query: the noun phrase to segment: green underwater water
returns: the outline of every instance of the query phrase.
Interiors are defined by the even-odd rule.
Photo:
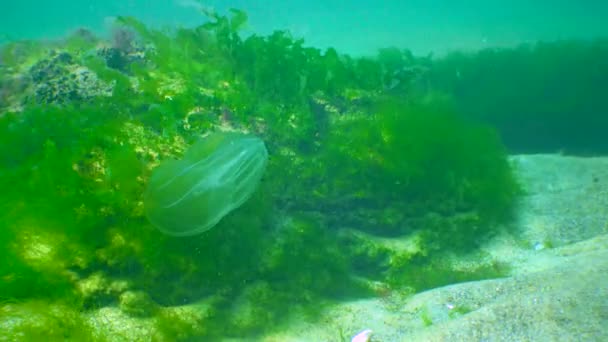
[[[603,94],[608,85],[608,41],[603,39],[558,41],[450,54],[443,57],[418,56],[406,49],[386,47],[371,57],[352,57],[332,48],[318,49],[285,31],[242,37],[238,34],[247,23],[247,13],[233,9],[224,15],[207,12],[203,25],[169,31],[152,28],[132,17],[119,17],[108,40],[83,29],[55,42],[17,41],[5,44],[0,51],[0,251],[0,321],[8,340],[114,340],[118,334],[131,341],[147,337],[168,341],[254,337],[282,326],[294,310],[305,311],[312,319],[329,306],[349,300],[380,297],[395,292],[411,294],[449,284],[508,275],[509,265],[482,262],[466,270],[451,268],[449,258],[475,253],[481,244],[509,227],[521,189],[508,159],[508,153],[559,151],[598,155],[608,150],[604,127],[608,127],[608,101]],[[177,237],[164,234],[146,219],[144,195],[154,170],[168,160],[183,158],[187,150],[211,132],[242,131],[262,139],[269,153],[265,171],[253,195],[210,229],[195,236]],[[200,220],[199,207],[183,209],[184,220]],[[201,182],[224,170],[220,167],[201,171]],[[403,241],[402,248],[391,248],[384,240]]]

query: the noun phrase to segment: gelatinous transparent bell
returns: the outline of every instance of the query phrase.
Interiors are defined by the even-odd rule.
[[[232,132],[218,132],[205,137],[190,147],[181,160],[169,160],[164,162],[153,171],[144,198],[145,213],[151,223],[164,233],[176,236],[185,236],[198,234],[212,228],[227,214],[247,201],[256,189],[264,172],[268,158],[268,153],[263,141],[255,136]]]

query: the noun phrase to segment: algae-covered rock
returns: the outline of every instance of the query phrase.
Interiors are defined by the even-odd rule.
[[[113,84],[106,83],[99,79],[93,71],[84,66],[79,64],[69,52],[62,51],[58,53],[52,51],[48,58],[40,61],[31,67],[29,72],[32,82],[31,91],[31,101],[35,103],[50,104],[64,104],[73,101],[89,100],[97,96],[112,96]]]
[[[112,279],[102,272],[95,272],[87,277],[80,279],[75,282],[75,286],[76,292],[79,296],[80,300],[87,306],[97,308],[116,301],[120,294],[127,290],[130,286],[129,281],[117,279]]]
[[[157,304],[153,301],[151,299],[147,293],[140,291],[127,291],[122,293],[119,297],[119,306],[122,311],[132,316],[147,317],[152,316],[159,308]]]
[[[213,319],[217,314],[214,307],[216,298],[212,297],[211,298],[187,305],[163,308],[156,313],[155,320],[155,326],[158,331],[158,335],[162,340],[172,341],[196,338],[206,338],[216,335],[218,330],[218,321]]]
[[[268,283],[264,282],[257,282],[247,287],[240,296],[236,299],[231,312],[231,321],[234,328],[235,335],[250,335],[259,332],[263,329],[273,324],[277,319],[276,315],[282,313],[275,311],[281,301],[281,298],[277,298],[276,294]]]
[[[93,329],[79,311],[61,303],[51,303],[43,301],[32,300],[27,302],[17,303],[5,303],[0,306],[0,341],[98,341],[103,340],[104,333],[95,334]]]
[[[154,320],[150,318],[133,317],[121,311],[120,308],[108,306],[84,314],[93,332],[94,336],[107,336],[111,337],[108,341],[137,341],[149,339],[154,336],[160,336]],[[102,337],[97,340],[104,340]],[[157,339],[165,341],[167,339]]]

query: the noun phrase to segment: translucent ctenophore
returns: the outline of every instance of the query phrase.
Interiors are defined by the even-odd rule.
[[[212,228],[226,215],[249,199],[257,187],[264,172],[268,158],[268,154],[264,142],[257,137],[240,133],[231,133],[221,132],[212,134],[191,146],[181,160],[169,160],[164,162],[153,171],[144,198],[145,212],[151,223],[164,233],[176,236],[185,236],[198,234]]]

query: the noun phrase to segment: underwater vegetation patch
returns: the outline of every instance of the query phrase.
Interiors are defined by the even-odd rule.
[[[450,99],[435,95],[423,100],[379,99],[369,114],[361,114],[348,118],[336,119],[319,163],[324,166],[317,191],[321,197],[327,200],[323,205],[338,213],[336,219],[337,223],[355,224],[370,233],[392,236],[406,234],[422,229],[436,249],[448,248],[461,249],[474,248],[491,230],[492,223],[508,219],[512,212],[514,200],[519,193],[519,186],[506,157],[506,151],[492,127],[468,121],[456,112]],[[370,213],[376,216],[372,224],[366,224]]]
[[[434,62],[398,48],[381,49],[376,57],[352,58],[333,49],[319,50],[283,31],[243,38],[239,33],[247,15],[235,10],[228,17],[211,13],[203,25],[166,31],[149,28],[133,18],[118,18],[114,41],[104,41],[84,29],[50,47],[40,43],[8,45],[1,50],[8,66],[0,68],[0,184],[4,190],[0,194],[0,295],[2,300],[25,302],[24,310],[44,310],[43,302],[92,315],[110,311],[126,319],[151,320],[167,340],[250,336],[277,326],[294,307],[321,311],[322,303],[374,295],[389,288],[425,289],[455,281],[497,276],[506,272],[500,268],[458,273],[433,261],[443,252],[465,252],[475,248],[508,220],[519,190],[500,139],[494,128],[466,119],[452,96],[426,87],[425,79]],[[394,249],[391,243],[400,238],[414,240],[410,250]],[[72,82],[61,74],[75,75]],[[403,275],[415,271],[418,278]]]
[[[553,153],[557,151],[579,154],[605,154],[608,150],[608,143],[605,137],[605,131],[608,126],[608,101],[603,92],[608,86],[608,38],[585,40],[567,40],[526,44],[513,48],[490,48],[475,52],[456,52],[435,61],[427,76],[427,80],[434,88],[454,94],[457,106],[468,117],[491,124],[497,129],[508,148],[515,153]]]

